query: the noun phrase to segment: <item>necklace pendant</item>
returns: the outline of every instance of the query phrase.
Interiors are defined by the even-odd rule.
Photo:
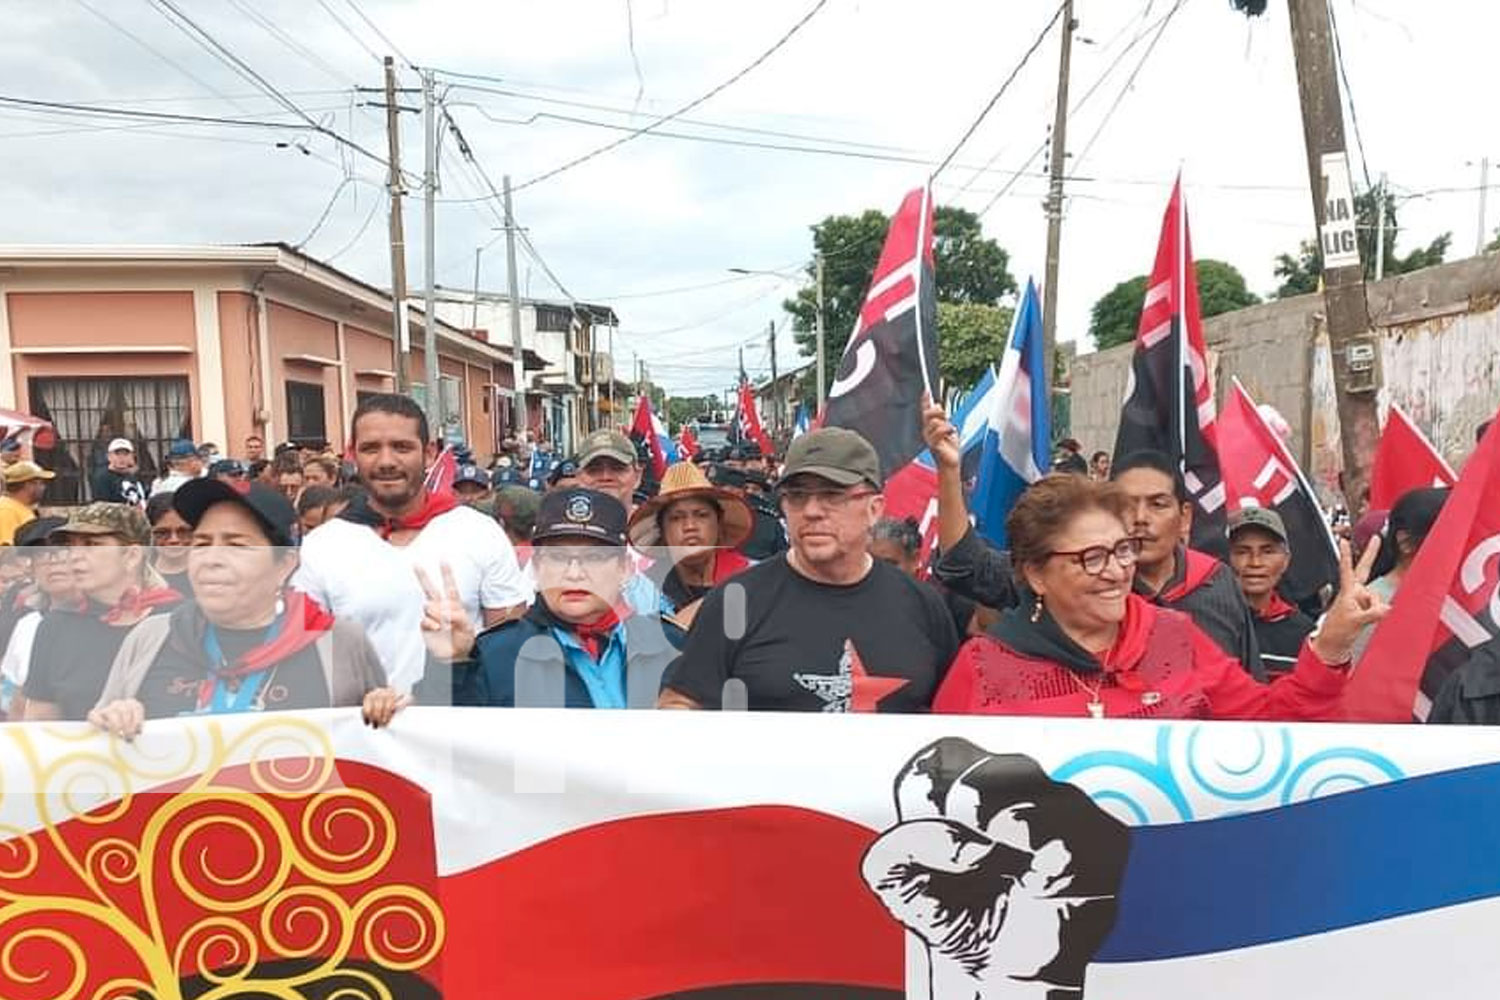
[[[1096,719],[1103,719],[1105,716],[1105,707],[1102,701],[1096,698],[1088,703],[1087,707],[1090,717]]]

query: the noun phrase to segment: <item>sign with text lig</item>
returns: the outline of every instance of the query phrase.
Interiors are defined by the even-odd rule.
[[[1324,210],[1320,233],[1320,240],[1324,270],[1361,265],[1357,235],[1357,213],[1347,155],[1341,152],[1323,154],[1321,158]]]

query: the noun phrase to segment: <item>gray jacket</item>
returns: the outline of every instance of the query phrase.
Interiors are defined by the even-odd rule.
[[[314,643],[328,688],[331,707],[356,707],[362,705],[365,693],[388,684],[385,671],[362,626],[353,621],[339,620]],[[174,626],[182,627],[189,620],[184,612],[197,609],[184,606],[171,613],[151,616],[136,625],[126,637],[111,667],[98,707],[102,707],[118,700],[135,697],[149,670],[170,637]]]

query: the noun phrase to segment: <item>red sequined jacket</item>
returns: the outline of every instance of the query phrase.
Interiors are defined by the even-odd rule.
[[[933,702],[934,712],[1087,717],[1101,712],[1106,717],[1308,721],[1335,720],[1347,673],[1340,667],[1325,665],[1305,642],[1293,670],[1269,685],[1256,682],[1184,614],[1152,605],[1137,595],[1127,597],[1126,616],[1114,646],[1100,657],[1099,670],[1079,671],[1054,661],[1020,653],[988,634],[968,641],[960,650]]]

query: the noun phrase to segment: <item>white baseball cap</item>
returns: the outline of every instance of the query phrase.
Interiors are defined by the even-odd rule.
[[[110,441],[107,449],[109,452],[122,451],[128,451],[133,453],[134,449],[132,442],[124,438],[116,438]]]

